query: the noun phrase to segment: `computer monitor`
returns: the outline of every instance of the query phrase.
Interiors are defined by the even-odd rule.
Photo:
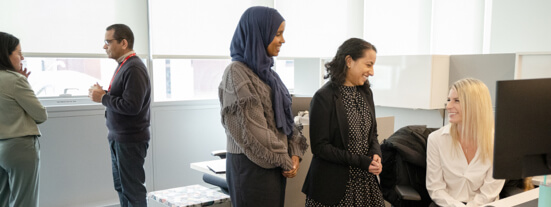
[[[495,125],[495,129],[493,173],[493,177],[497,179],[518,179],[531,176],[551,174],[551,78],[545,79],[533,79],[519,80],[497,81],[496,94]]]

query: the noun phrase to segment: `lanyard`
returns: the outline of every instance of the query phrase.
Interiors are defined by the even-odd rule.
[[[125,58],[119,67],[116,72],[113,76],[109,86],[108,91],[110,91],[112,83],[115,77],[118,73],[121,68],[127,60],[131,57],[132,57],[136,55],[136,53],[132,53],[134,54],[131,54]]]

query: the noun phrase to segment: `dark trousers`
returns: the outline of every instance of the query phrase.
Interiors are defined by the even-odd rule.
[[[262,168],[255,164],[242,154],[235,154],[227,153],[226,162],[226,175],[231,199],[232,207],[256,207],[260,206],[265,207],[283,207],[284,205],[286,183],[286,179],[282,174],[282,169],[280,168],[268,169]]]
[[[121,207],[147,207],[146,195],[147,191],[145,185],[145,171],[143,166],[144,164],[147,151],[149,145],[148,142],[128,143],[123,143],[111,140],[109,140],[112,162],[112,168],[114,187],[118,194]]]

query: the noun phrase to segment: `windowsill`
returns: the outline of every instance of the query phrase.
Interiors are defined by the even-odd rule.
[[[87,97],[82,96],[78,97],[71,97],[63,98],[59,97],[39,98],[39,101],[47,108],[48,112],[58,112],[81,111],[88,111],[103,110],[106,108],[100,103],[93,102]],[[219,107],[219,103],[218,99],[204,99],[200,100],[180,100],[168,101],[152,102],[151,107],[182,107],[204,108],[208,108]]]
[[[92,105],[101,105],[100,103],[96,103],[92,101],[88,97],[84,96],[76,96],[72,97],[55,97],[39,98],[39,100],[44,106],[49,108],[52,107],[52,108],[59,107],[69,107],[73,106]]]
[[[208,108],[219,107],[220,105],[220,101],[216,98],[217,99],[212,98],[214,99],[191,100],[182,100],[164,101],[154,102],[151,107],[167,107],[182,106],[187,107],[191,106],[195,108]]]

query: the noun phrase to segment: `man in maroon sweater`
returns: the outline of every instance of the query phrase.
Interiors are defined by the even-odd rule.
[[[106,28],[104,48],[108,56],[119,63],[109,86],[107,92],[97,83],[90,88],[89,97],[95,102],[102,103],[106,108],[105,114],[107,127],[109,131],[108,136],[112,160],[112,170],[115,189],[118,193],[121,207],[136,207],[147,206],[146,200],[145,171],[143,167],[150,139],[150,118],[151,86],[146,66],[133,50],[134,37],[130,28],[122,24],[114,24]]]

